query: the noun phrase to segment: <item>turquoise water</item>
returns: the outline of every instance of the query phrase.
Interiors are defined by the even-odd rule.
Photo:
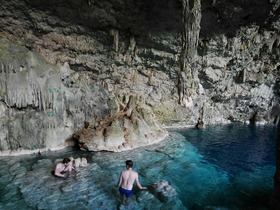
[[[97,209],[199,209],[268,209],[269,198],[272,192],[275,167],[274,150],[276,127],[271,125],[253,126],[241,124],[231,124],[220,126],[211,126],[201,129],[188,128],[184,129],[170,129],[170,134],[167,139],[158,144],[120,153],[89,153],[67,150],[45,153],[40,156],[35,155],[29,155],[14,157],[0,157],[0,209],[8,210],[17,209]],[[135,186],[135,195],[130,206],[126,208],[120,205],[120,198],[116,186],[120,172],[125,169],[124,161],[131,158],[135,163],[134,168],[139,174],[141,184],[148,187],[148,191],[139,191]],[[90,165],[79,169],[71,174],[70,178],[66,180],[56,178],[51,175],[55,162],[61,160],[64,156],[86,157]],[[176,190],[178,195],[166,201],[162,201],[157,195],[151,191],[151,185],[160,180],[167,180]]]
[[[192,129],[191,133],[189,129],[177,130],[173,130],[178,132],[182,135],[195,147],[202,158],[199,162],[199,169],[195,175],[200,174],[200,178],[194,177],[198,182],[202,182],[202,186],[199,187],[199,192],[196,191],[200,183],[192,183],[189,187],[193,190],[188,190],[186,185],[180,190],[184,191],[182,201],[190,208],[203,208],[207,206],[219,206],[231,209],[268,209],[269,198],[272,191],[273,181],[273,177],[275,170],[275,141],[276,127],[269,125],[256,126],[239,124],[230,124],[221,126],[213,126],[198,130]],[[192,199],[186,195],[192,193]]]

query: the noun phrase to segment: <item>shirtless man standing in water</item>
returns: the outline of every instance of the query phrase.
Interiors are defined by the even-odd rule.
[[[71,172],[73,168],[71,160],[68,158],[64,158],[63,161],[57,164],[54,172],[54,175],[58,177],[65,178],[66,178],[66,174],[65,173],[69,171],[70,172]]]
[[[138,178],[138,173],[132,170],[133,165],[133,161],[131,160],[127,160],[126,163],[126,168],[127,170],[121,172],[118,184],[119,191],[123,197],[125,196],[127,200],[126,201],[127,204],[129,198],[133,195],[133,191],[132,190],[134,182],[136,181],[137,186],[142,190],[143,189],[148,189],[145,187],[141,186],[141,185]]]

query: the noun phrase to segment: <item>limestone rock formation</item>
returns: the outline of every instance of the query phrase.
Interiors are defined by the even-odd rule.
[[[87,79],[87,75],[82,75],[72,74],[67,63],[62,66],[58,66],[50,64],[39,54],[30,51],[26,48],[2,38],[0,39],[1,51],[0,81],[1,91],[1,118],[2,128],[0,142],[0,148],[7,152],[20,149],[22,153],[26,150],[45,149],[56,149],[65,147],[65,140],[80,126],[81,128],[85,120],[85,115],[90,116],[97,112],[106,112],[106,102],[100,110],[91,110],[94,105],[99,99],[102,103],[103,98],[94,99],[95,91],[88,92],[84,89],[92,85],[89,80],[86,87],[82,81]],[[97,95],[102,96],[106,92],[98,91]],[[83,111],[78,107],[83,106]]]
[[[133,1],[113,0],[104,1],[60,0],[55,1],[31,0],[2,0],[0,14],[0,123],[0,154],[8,154],[12,151],[43,149],[57,149],[67,146],[67,139],[94,121],[104,123],[111,118],[111,125],[101,129],[107,135],[94,133],[103,146],[98,147],[88,144],[92,148],[105,149],[106,144],[110,150],[116,151],[150,142],[157,142],[159,138],[144,137],[148,132],[155,134],[159,126],[153,127],[153,123],[147,123],[143,116],[152,116],[154,121],[164,126],[183,125],[194,125],[199,118],[206,124],[221,123],[233,121],[247,121],[254,116],[256,121],[265,123],[273,120],[269,116],[274,106],[278,104],[280,74],[279,27],[279,1],[262,0],[238,1],[223,0],[187,1],[190,9],[195,5],[195,10],[189,10],[185,15],[195,14],[197,24],[193,25],[195,32],[185,26],[184,30],[192,43],[191,56],[194,61],[191,66],[191,75],[185,75],[187,89],[191,90],[191,94],[185,94],[184,103],[179,105],[178,81],[180,70],[180,54],[182,50],[182,1],[154,0]],[[117,113],[121,114],[122,107],[118,107],[121,103],[114,103],[118,96],[142,96],[146,103],[141,107],[151,114],[141,114],[140,107],[136,108],[137,118],[141,124],[135,127],[127,119],[130,115],[122,115],[122,118],[116,118]],[[135,136],[127,138],[123,125],[127,125],[131,131],[136,132]],[[138,143],[133,141],[142,136]],[[147,124],[153,128],[144,129]],[[186,57],[187,65],[192,64]],[[107,143],[114,138],[115,142]]]
[[[104,128],[99,127],[100,131],[96,138],[95,143],[87,143],[88,148],[95,150],[101,150],[120,151],[122,146],[127,149],[157,142],[165,138],[167,133],[160,125],[154,117],[151,108],[144,103],[141,105],[130,99],[128,107],[121,107],[125,101],[108,104],[110,101],[106,89],[101,87],[97,87],[94,80],[90,78],[88,74],[78,74],[72,71],[67,63],[62,66],[57,66],[47,63],[43,57],[36,53],[30,51],[26,48],[16,44],[12,44],[9,40],[1,39],[1,56],[2,60],[1,67],[1,78],[2,96],[3,100],[1,108],[1,118],[4,134],[0,141],[1,149],[5,151],[3,154],[9,154],[11,150],[15,150],[19,153],[18,149],[32,150],[37,149],[53,149],[62,148],[68,145],[66,140],[77,130],[81,129],[86,121],[98,116],[102,119],[107,113],[116,111],[115,115],[118,120],[107,118],[100,122]],[[94,145],[98,140],[100,144],[97,147],[89,146],[89,144]],[[19,59],[15,60],[8,56],[11,54]],[[119,121],[124,115],[127,119],[123,121]],[[102,143],[101,137],[105,139],[106,144]],[[106,138],[102,135],[105,129]],[[123,112],[124,108],[128,110]]]
[[[280,102],[280,11],[280,0],[254,0],[242,1],[220,0],[143,0],[139,1],[125,0],[1,0],[0,13],[0,155],[20,154],[34,150],[50,150],[62,148],[69,145],[74,137],[81,148],[97,151],[120,151],[155,143],[165,138],[167,133],[161,126],[194,125],[199,119],[203,121],[204,125],[234,121],[250,121],[256,123],[278,122],[277,153],[277,164],[275,176],[274,192],[271,202],[272,209],[279,209],[279,114],[274,114]],[[174,190],[165,184],[164,190],[159,192],[163,201],[168,201]],[[22,186],[21,192],[23,196],[29,190],[28,186]],[[147,192],[138,198],[147,199],[153,197]],[[67,191],[71,190],[70,186],[61,189]],[[37,164],[51,164],[46,161]],[[54,200],[51,194],[48,200]]]
[[[121,151],[135,148],[159,142],[165,138],[169,133],[164,129],[161,126],[157,121],[150,107],[145,104],[145,101],[141,101],[141,98],[136,96],[130,96],[126,105],[124,100],[121,104],[117,104],[118,107],[122,107],[120,110],[107,116],[102,119],[89,122],[87,127],[74,133],[73,137],[78,140],[79,145],[83,148],[86,148],[91,151]]]

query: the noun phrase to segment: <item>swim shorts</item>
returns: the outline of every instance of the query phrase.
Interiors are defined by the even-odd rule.
[[[128,190],[124,189],[121,187],[119,187],[119,193],[120,191],[121,195],[125,195],[127,198],[132,196],[133,195],[133,191],[132,190]]]

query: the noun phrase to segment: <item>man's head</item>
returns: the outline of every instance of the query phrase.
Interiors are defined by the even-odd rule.
[[[71,160],[68,158],[64,158],[62,162],[64,164],[68,164]]]
[[[124,163],[126,163],[126,167],[128,168],[132,168],[133,166],[133,161],[132,160],[128,160]]]

